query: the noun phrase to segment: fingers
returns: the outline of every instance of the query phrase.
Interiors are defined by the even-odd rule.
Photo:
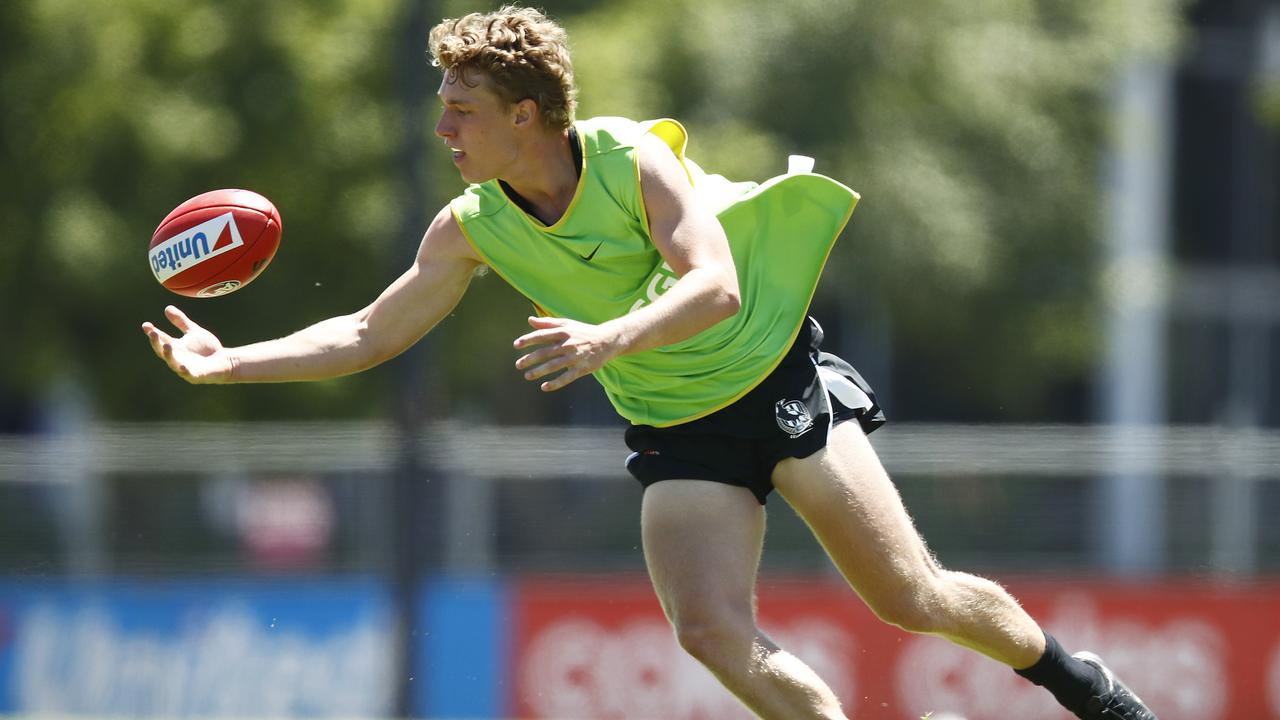
[[[540,389],[545,392],[551,392],[562,388],[589,373],[589,360],[582,354],[580,349],[566,345],[574,337],[574,328],[581,324],[564,318],[530,316],[527,321],[535,330],[516,339],[513,344],[516,349],[539,345],[546,345],[520,357],[515,363],[517,368],[524,371],[525,380],[536,380],[560,372],[556,376],[540,384]]]
[[[158,357],[165,358],[166,348],[170,354],[173,338],[165,333],[149,322],[144,322],[142,326],[144,332],[148,337],[152,348]]]
[[[151,322],[144,322],[142,326],[143,331],[148,336],[153,352],[175,372],[184,378],[190,380],[191,376],[190,370],[187,366],[176,361],[174,357],[175,339],[157,328]]]
[[[551,342],[562,342],[569,338],[570,334],[567,329],[559,326],[555,326],[548,328],[542,329],[529,333],[518,338],[514,342],[514,347],[518,349],[531,345],[541,344]]]
[[[560,374],[540,384],[540,389],[545,392],[556,391],[590,372],[585,366],[578,364],[578,358],[566,355],[561,355],[525,371],[523,376],[527,380],[534,381],[560,371]]]
[[[562,344],[557,344],[537,349],[518,358],[515,363],[516,368],[523,370],[534,366],[544,362],[549,359],[567,354],[570,351]]]
[[[165,315],[174,326],[184,334],[191,331],[192,327],[197,327],[180,309],[172,305],[165,307]]]
[[[563,370],[559,376],[541,384],[540,388],[547,392],[559,389],[587,373],[587,369],[577,364],[583,359],[562,344],[550,347],[542,348],[523,356],[516,361],[516,368],[524,370],[523,377],[527,380],[533,381]]]
[[[563,318],[547,317],[529,316],[527,320],[530,325],[535,328],[549,328],[563,326],[567,321]]]
[[[553,357],[549,360],[531,367],[523,373],[526,380],[535,380],[546,376],[550,374],[568,367],[574,364],[577,358],[567,354],[563,354]],[[532,363],[525,363],[528,366]]]
[[[587,374],[585,368],[575,367],[565,371],[558,376],[541,384],[539,389],[545,392],[552,392],[562,388],[582,377]]]

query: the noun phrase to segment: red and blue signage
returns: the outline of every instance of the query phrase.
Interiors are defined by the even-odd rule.
[[[0,714],[83,715],[134,717],[376,717],[389,715],[395,688],[391,596],[379,578],[330,579],[0,581]],[[410,685],[415,713],[424,718],[564,718],[706,720],[750,717],[712,677],[680,650],[644,577],[555,576],[522,578],[438,579],[424,584],[419,612],[411,627],[416,650]],[[1280,583],[1217,584],[1206,581],[1127,583],[1059,580],[1008,583],[1015,596],[1070,649],[1095,649],[1135,687],[1164,720],[1280,717]],[[908,634],[879,622],[842,582],[826,577],[764,582],[759,593],[760,622],[766,632],[826,678],[851,714],[863,718],[1000,718],[1068,720],[1049,697],[999,664],[936,638]]]

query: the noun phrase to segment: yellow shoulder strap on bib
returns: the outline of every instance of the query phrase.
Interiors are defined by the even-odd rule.
[[[688,133],[681,123],[673,119],[663,118],[661,119],[651,120],[640,123],[642,130],[653,134],[666,143],[681,163],[690,179],[691,184],[695,183],[694,178],[686,163],[686,151],[688,139]]]

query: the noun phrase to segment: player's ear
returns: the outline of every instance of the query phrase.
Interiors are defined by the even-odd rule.
[[[536,101],[531,98],[525,98],[515,102],[514,121],[518,127],[525,127],[538,120],[539,108]]]

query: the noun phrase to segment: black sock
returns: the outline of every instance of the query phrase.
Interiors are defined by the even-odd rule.
[[[1104,680],[1095,668],[1068,655],[1053,637],[1045,632],[1046,648],[1042,657],[1033,666],[1015,672],[1035,684],[1046,688],[1063,707],[1079,716],[1084,712],[1089,699],[1105,690]]]

